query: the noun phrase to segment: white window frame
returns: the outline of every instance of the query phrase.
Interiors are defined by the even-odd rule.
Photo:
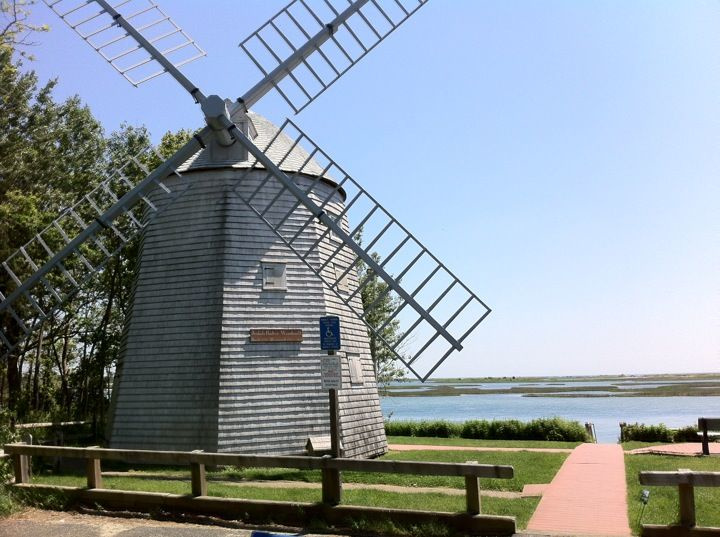
[[[287,266],[285,263],[271,262],[261,262],[262,282],[262,289],[265,291],[287,291]],[[272,276],[268,275],[269,270],[273,272]],[[276,275],[278,271],[280,271],[280,276]]]

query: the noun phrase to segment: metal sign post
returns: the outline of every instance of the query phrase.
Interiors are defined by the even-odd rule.
[[[321,317],[319,322],[320,330],[321,349],[328,351],[328,356],[321,359],[322,390],[328,389],[329,399],[330,433],[331,445],[331,457],[336,458],[341,457],[340,427],[339,420],[339,408],[337,390],[342,389],[342,373],[340,359],[335,352],[340,349],[340,337],[339,318],[335,316]],[[323,502],[334,505],[339,504],[342,488],[341,471],[335,470],[323,472]]]

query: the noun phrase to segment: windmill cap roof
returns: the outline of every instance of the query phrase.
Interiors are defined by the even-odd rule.
[[[284,173],[301,173],[308,176],[315,177],[322,176],[322,181],[334,187],[338,184],[327,173],[323,173],[323,169],[310,154],[277,126],[267,119],[259,114],[249,111],[246,115],[241,112],[236,113],[232,119],[244,133],[250,132],[250,137],[255,145],[261,149]],[[264,168],[260,163],[254,164],[256,159],[241,149],[237,143],[229,148],[224,148],[215,143],[211,143],[208,147],[199,151],[178,168],[179,172],[197,171],[207,169],[230,168],[240,169],[253,167]],[[346,197],[343,189],[339,189],[341,196]],[[252,125],[247,125],[248,119]],[[252,138],[253,133],[257,135]]]

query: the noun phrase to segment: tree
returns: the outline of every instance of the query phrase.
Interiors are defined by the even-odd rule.
[[[34,71],[23,71],[22,61],[13,59],[13,46],[22,32],[31,30],[26,20],[26,7],[34,2],[0,0],[0,15],[11,13],[13,20],[0,35],[0,261],[5,260],[102,181],[107,174],[117,169],[150,145],[150,136],[145,128],[125,125],[105,139],[101,126],[76,96],[59,103],[51,96],[56,80],[40,85]],[[108,402],[109,382],[117,363],[125,318],[129,310],[140,237],[135,236],[84,285],[66,301],[54,317],[46,321],[7,356],[0,360],[0,408],[8,409],[13,417],[26,421],[51,419],[92,419],[97,434],[102,430]],[[166,134],[156,151],[165,159],[193,135],[188,131]],[[9,313],[0,313],[0,326],[11,341],[20,341],[23,335]],[[34,308],[15,303],[13,307],[21,319],[31,326],[39,319]],[[6,296],[16,287],[11,275],[0,267],[0,292]],[[154,169],[162,159],[149,151],[138,158],[146,168]],[[120,248],[120,238],[108,233],[103,239],[109,252]],[[143,178],[141,167],[124,170],[123,174],[135,183]],[[34,293],[43,310],[50,301],[50,291],[45,297],[41,286]],[[59,234],[57,244],[43,235],[49,246],[55,253],[65,244]],[[87,215],[78,209],[85,222],[97,216],[90,208]],[[69,268],[74,262],[82,269],[78,259],[66,259],[64,265]],[[46,278],[53,284],[58,275],[49,274]]]
[[[0,47],[18,50],[21,55],[31,59],[33,57],[20,48],[36,45],[30,40],[30,36],[35,32],[44,32],[49,30],[48,25],[39,25],[29,22],[30,6],[36,3],[35,0],[0,0]]]
[[[40,87],[35,72],[21,73],[21,61],[13,62],[13,48],[3,44],[0,48],[0,88],[4,89],[0,103],[0,259],[4,260],[54,219],[61,209],[71,204],[89,185],[97,183],[103,161],[104,141],[101,128],[88,109],[75,97],[60,103],[53,101],[52,94],[56,81],[51,81]],[[39,351],[35,355],[31,354],[33,347],[41,346],[44,340],[40,337],[30,340],[10,354],[4,366],[7,385],[8,407],[14,411],[20,402],[22,369],[26,359],[35,363],[42,358]],[[14,286],[9,274],[3,271],[0,275],[0,291],[6,296]],[[7,331],[18,330],[17,324],[10,322],[7,311],[0,318],[0,322]],[[33,319],[34,311],[20,308],[18,314],[26,319]],[[10,333],[11,339],[19,339],[19,334]],[[33,381],[32,386],[39,387],[39,380]]]
[[[405,371],[395,355],[382,340],[393,347],[402,337],[399,320],[395,318],[388,320],[399,306],[399,299],[384,281],[362,260],[358,264],[358,280],[360,285],[364,285],[361,295],[364,310],[366,314],[365,320],[373,330],[368,329],[371,356],[375,370],[376,380],[381,384],[386,384],[392,381],[404,378]],[[375,262],[380,263],[382,258],[374,251],[371,256]],[[358,243],[362,245],[362,231],[358,237]]]

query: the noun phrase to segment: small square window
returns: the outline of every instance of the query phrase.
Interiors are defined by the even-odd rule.
[[[348,278],[348,274],[344,274],[345,270],[340,266],[336,264],[333,264],[334,272],[334,277],[336,282],[336,286],[337,290],[343,293],[349,293]]]
[[[262,263],[262,282],[263,290],[286,290],[287,285],[286,278],[286,265],[281,263]]]
[[[360,386],[364,384],[364,378],[361,360],[359,355],[348,354],[348,361],[350,376],[351,384]]]

